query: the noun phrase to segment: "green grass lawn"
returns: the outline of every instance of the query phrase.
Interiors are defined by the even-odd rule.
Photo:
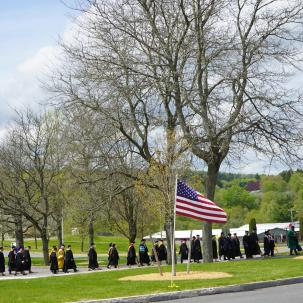
[[[27,301],[32,303],[37,302],[41,303],[64,302],[69,302],[90,299],[96,299],[156,293],[170,291],[168,281],[140,281],[136,282],[132,281],[119,281],[119,278],[126,276],[133,275],[157,272],[157,268],[145,268],[117,271],[101,272],[90,274],[77,275],[27,280],[0,281],[0,302],[10,303]],[[191,270],[216,271],[226,272],[233,275],[233,277],[211,280],[191,280],[177,281],[178,290],[220,286],[229,285],[284,278],[289,277],[301,276],[303,271],[303,261],[290,258],[281,258],[277,259],[263,259],[235,262],[231,262],[204,264],[195,264],[191,266]],[[179,271],[185,270],[186,266],[178,264],[177,269]],[[170,271],[170,267],[168,266],[162,268],[166,271]]]

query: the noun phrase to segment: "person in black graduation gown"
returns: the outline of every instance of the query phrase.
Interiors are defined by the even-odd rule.
[[[142,239],[140,244],[139,247],[139,262],[141,266],[143,266],[145,262],[145,264],[150,265],[150,259],[148,253],[148,249],[145,243],[146,240],[144,239]]]
[[[75,273],[76,272],[78,271],[77,269],[73,255],[73,253],[71,249],[71,245],[68,245],[65,253],[64,266],[64,272],[67,273],[69,269],[73,269]]]
[[[198,235],[197,234],[196,239],[194,242],[194,252],[195,250],[194,257],[195,257],[194,261],[198,263],[199,263],[202,258],[202,251],[201,247],[200,236]]]
[[[137,265],[137,261],[136,250],[134,246],[135,242],[131,242],[129,248],[128,247],[127,260],[127,266],[136,265]]]
[[[269,256],[270,254],[270,241],[268,233],[268,231],[265,231],[263,240],[264,242],[264,256]]]
[[[234,256],[237,257],[243,258],[241,251],[240,245],[240,241],[237,235],[237,233],[234,233],[232,238],[234,250]]]
[[[268,230],[268,234],[270,245],[269,243],[270,250],[270,254],[273,258],[274,255],[275,241],[274,237],[271,232],[272,231]]]
[[[156,262],[157,260],[155,254],[156,253],[159,261],[159,241],[157,240],[155,240],[151,254],[151,260],[152,262]]]
[[[12,247],[8,255],[8,269],[10,275],[15,269],[16,261],[16,259],[15,246],[12,246]]]
[[[29,273],[33,273],[31,269],[31,265],[32,265],[30,252],[31,246],[27,246],[29,247],[25,248],[23,253],[24,257],[24,270],[29,271]]]
[[[187,260],[188,258],[188,249],[185,238],[184,240],[182,240],[180,247],[179,254],[181,257],[181,265],[183,262],[183,260]]]
[[[15,274],[16,276],[19,271],[22,275],[27,275],[24,272],[24,266],[25,262],[23,252],[23,247],[20,247],[16,255],[15,268]]]
[[[216,236],[214,234],[212,237],[212,245],[213,259],[216,260],[218,259],[218,255],[217,246]]]
[[[223,232],[222,232],[218,240],[219,252],[219,259],[221,260],[222,256],[225,261],[227,258],[227,254],[225,250],[225,245],[226,247],[225,241],[226,243],[226,238]]]
[[[256,233],[256,230],[253,230],[252,233],[250,233],[249,237],[251,245],[251,254],[254,255],[259,255],[261,254],[261,250],[259,245],[259,241],[258,237]]]
[[[116,247],[116,244],[114,243],[113,242],[112,247],[111,253],[109,257],[109,262],[110,266],[115,266],[113,267],[117,268],[119,260],[119,256],[118,251]]]
[[[191,249],[191,254],[190,258],[191,260],[195,260],[196,258],[195,259],[195,254],[196,254],[194,245],[196,238],[197,237],[193,236],[191,242],[190,241]]]
[[[53,274],[57,274],[58,270],[59,270],[58,266],[57,251],[57,247],[55,246],[53,246],[49,259],[50,261],[50,270]]]
[[[167,250],[164,244],[162,239],[161,238],[159,247],[158,252],[158,257],[160,262],[164,261],[167,262]]]
[[[5,260],[3,252],[3,247],[0,247],[0,275],[4,276],[5,274],[4,275],[5,271]]]
[[[88,266],[89,270],[92,270],[99,269],[99,266],[97,257],[97,253],[95,248],[95,244],[93,243],[91,243],[90,248],[88,254],[89,263]]]
[[[227,260],[234,259],[235,259],[234,252],[235,250],[233,242],[231,236],[230,232],[226,238],[224,250],[225,250],[227,258],[229,259]]]
[[[247,231],[245,231],[245,235],[244,235],[242,240],[245,253],[247,259],[248,258],[252,258],[251,245],[249,234],[249,232]]]

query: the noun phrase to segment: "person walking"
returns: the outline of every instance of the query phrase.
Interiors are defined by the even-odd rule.
[[[194,253],[195,251],[194,256],[194,262],[200,263],[200,261],[202,258],[202,251],[201,246],[200,237],[201,236],[197,235],[195,240],[194,243]]]
[[[131,267],[133,265],[137,265],[137,259],[135,245],[134,247],[135,242],[131,242],[128,248],[127,257],[127,266]]]
[[[167,250],[162,239],[160,241],[158,252],[158,257],[160,264],[163,260],[164,261],[167,263]]]
[[[65,246],[63,243],[58,251],[58,258],[57,256],[58,264],[58,272],[61,268],[62,271],[64,271],[64,267],[65,251]]]
[[[157,258],[158,258],[159,261],[159,241],[157,240],[155,240],[154,243],[151,253],[151,261],[153,262],[157,262]],[[156,259],[155,253],[157,256],[157,257]]]
[[[89,263],[88,266],[89,270],[92,270],[99,269],[99,267],[95,245],[94,243],[91,243],[90,248],[88,254]]]
[[[53,274],[57,274],[59,269],[58,265],[57,252],[57,247],[55,246],[53,246],[49,259],[50,261],[50,270]]]
[[[287,237],[288,247],[290,250],[290,255],[293,255],[293,251],[297,256],[298,254],[297,250],[298,242],[295,232],[295,227],[293,226],[291,226],[290,230],[288,232]]]
[[[252,258],[251,245],[249,234],[249,231],[245,231],[245,235],[243,237],[242,242],[243,240],[243,245],[246,257],[246,259],[251,258]]]
[[[5,276],[5,259],[3,251],[3,247],[0,247],[0,274],[1,276]]]
[[[274,234],[273,236],[270,230],[268,230],[269,243],[270,253],[271,257],[275,257],[274,256],[275,243]]]
[[[182,265],[183,261],[188,259],[188,248],[186,242],[186,241],[184,238],[181,242],[181,243],[179,251],[179,255],[181,256],[181,263]]]
[[[110,257],[112,253],[112,243],[109,243],[108,256],[108,261],[107,268],[110,268]]]
[[[234,233],[232,238],[234,250],[234,256],[237,257],[243,258],[241,251],[240,245],[240,241],[237,235],[237,233]]]
[[[226,243],[225,245],[226,239],[226,238],[223,232],[221,232],[221,234],[218,240],[219,252],[219,260],[221,260],[223,256],[223,260],[226,260],[227,258],[227,252],[225,251]]]
[[[12,246],[10,251],[8,255],[8,268],[9,274],[12,274],[12,270],[13,271],[15,270],[16,260],[15,246]]]
[[[113,267],[116,268],[118,267],[119,258],[119,254],[115,243],[113,243],[112,246],[111,252],[109,258],[109,269],[111,266],[115,266]]]
[[[68,273],[68,270],[73,269],[74,272],[76,272],[78,271],[76,266],[73,254],[71,247],[71,245],[68,245],[67,249],[65,253],[64,266],[64,272],[67,273]]]
[[[15,272],[15,277],[19,271],[22,275],[26,275],[24,271],[24,264],[25,264],[23,252],[23,247],[20,247],[16,255],[16,259]]]
[[[28,273],[33,273],[31,269],[32,264],[30,252],[31,246],[27,246],[29,247],[25,248],[23,253],[24,257],[24,270],[30,272]]]
[[[217,262],[218,258],[218,254],[217,245],[216,236],[214,235],[212,235],[212,248],[213,256],[213,260],[216,260]]]
[[[144,239],[142,239],[140,244],[139,247],[139,262],[142,267],[145,264],[150,265],[150,259],[148,253],[148,249],[145,242],[147,241]]]

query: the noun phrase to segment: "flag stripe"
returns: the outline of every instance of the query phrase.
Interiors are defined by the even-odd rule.
[[[177,205],[177,209],[187,210],[197,212],[195,213],[200,214],[213,215],[215,217],[219,217],[224,218],[227,216],[224,214],[221,213],[223,212],[215,211],[211,211],[203,208],[199,208],[186,205],[187,204],[183,204],[179,202],[175,205]]]
[[[184,182],[177,180],[177,184],[176,205],[176,214],[204,221],[219,223],[227,223],[227,216],[224,210],[208,199],[190,187]]]
[[[201,215],[210,216],[218,218],[225,218],[226,216],[221,213],[217,212],[213,212],[208,210],[204,210],[200,208],[198,209],[184,205],[177,204],[178,208],[179,211],[185,210],[189,211],[194,212],[197,214]]]
[[[176,214],[183,216],[189,217],[192,218],[203,221],[211,222],[216,223],[225,223],[226,221],[219,220],[215,219],[211,218],[213,219],[208,219],[208,218],[203,216],[199,216],[194,213],[188,212],[181,212],[177,211]]]
[[[195,205],[199,207],[204,207],[210,209],[218,209],[218,208],[222,211],[224,210],[220,208],[215,205],[210,205],[206,203],[205,203],[199,199],[199,201],[196,201],[182,197],[177,196],[176,200],[177,202],[190,203],[194,206]]]

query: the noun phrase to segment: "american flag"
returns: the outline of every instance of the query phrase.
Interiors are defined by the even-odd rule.
[[[176,214],[204,221],[219,223],[227,223],[227,215],[223,209],[218,206],[213,202],[209,200],[199,193],[190,187],[183,181],[177,180],[176,206]]]

